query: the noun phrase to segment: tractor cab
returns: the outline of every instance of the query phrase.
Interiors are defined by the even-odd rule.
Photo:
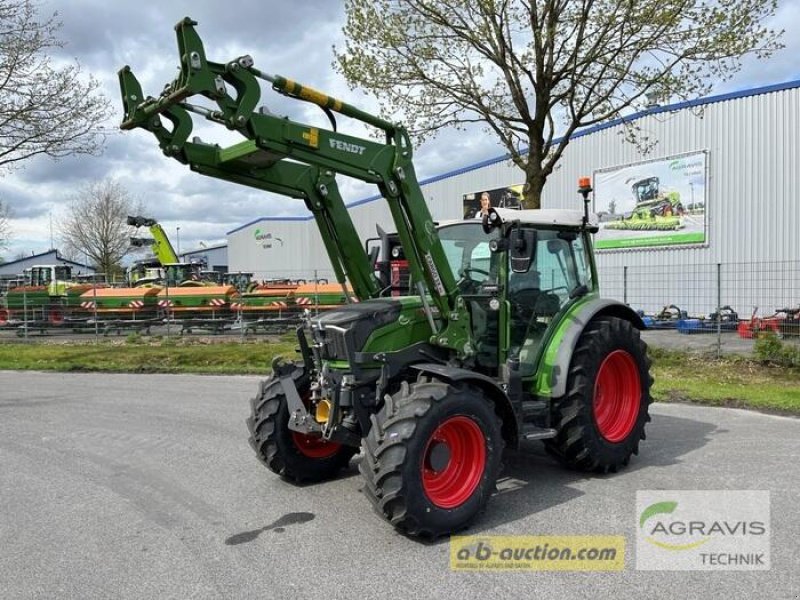
[[[649,177],[636,182],[632,186],[632,190],[638,204],[639,203],[655,200],[659,198],[659,177]]]
[[[35,265],[25,272],[26,279],[29,285],[36,287],[42,287],[47,288],[49,296],[54,296],[63,295],[67,284],[72,278],[72,272],[71,267],[64,265]]]
[[[163,280],[164,274],[160,261],[154,258],[152,259],[145,259],[137,261],[128,268],[126,275],[129,284],[133,287],[151,287],[158,284]]]
[[[192,263],[171,263],[164,264],[166,285],[169,286],[177,286],[188,287],[205,285],[201,280],[200,269],[200,265]]]
[[[255,286],[255,282],[253,280],[253,273],[249,272],[229,272],[222,275],[222,284],[232,286],[236,288],[241,293],[252,291]]]
[[[46,266],[33,266],[30,271],[31,285],[38,286],[49,286],[51,283],[59,281],[63,282],[71,279],[72,275],[70,267],[65,265],[48,265]]]
[[[538,352],[552,322],[557,322],[556,316],[569,305],[595,289],[589,239],[581,226],[581,213],[576,211],[531,210],[496,210],[497,214],[508,219],[503,225],[487,232],[480,221],[463,221],[441,226],[439,233],[449,265],[470,311],[473,337],[476,342],[477,370],[496,378],[507,360],[519,361],[523,379],[533,376]]]
[[[216,285],[222,285],[223,279],[223,273],[217,271],[204,269],[199,272],[200,279],[206,283],[210,283]]]

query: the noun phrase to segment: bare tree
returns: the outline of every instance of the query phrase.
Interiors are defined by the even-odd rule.
[[[524,204],[530,208],[539,207],[542,189],[576,130],[623,116],[655,99],[686,99],[700,97],[741,68],[741,58],[749,53],[763,59],[779,48],[780,33],[767,28],[763,23],[774,14],[777,0],[472,0],[346,0],[345,49],[335,49],[335,65],[353,87],[362,87],[379,97],[384,113],[401,117],[418,140],[443,128],[481,122],[493,133],[525,175]]]
[[[7,249],[11,233],[10,216],[11,216],[9,204],[0,200],[0,249]]]
[[[56,36],[61,25],[55,16],[39,21],[35,0],[0,0],[0,113],[0,170],[13,168],[20,161],[42,154],[55,158],[76,154],[96,154],[105,140],[98,125],[109,116],[109,101],[97,91],[101,84],[92,77],[84,77],[78,63],[55,67],[50,55],[53,50],[64,45]]]
[[[60,227],[60,234],[65,247],[65,252],[72,256],[87,257],[93,265],[108,275],[116,274],[121,270],[120,261],[128,253],[130,237],[135,230],[126,223],[127,215],[143,213],[141,202],[136,201],[120,184],[112,180],[105,180],[88,184],[72,197],[68,203],[67,215]]]

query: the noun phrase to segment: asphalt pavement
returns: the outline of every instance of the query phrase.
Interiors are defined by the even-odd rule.
[[[507,452],[498,491],[485,512],[466,533],[485,535],[620,535],[626,538],[625,570],[616,572],[451,572],[448,539],[425,543],[404,537],[375,515],[362,495],[356,457],[348,470],[334,482],[297,487],[280,480],[259,464],[248,445],[244,421],[258,377],[70,374],[0,371],[0,598],[257,598],[261,599],[322,598],[374,599],[447,598],[799,598],[800,574],[800,420],[737,410],[683,405],[654,405],[647,439],[627,469],[613,476],[588,476],[562,469],[534,443],[521,452]],[[646,489],[769,490],[771,495],[771,570],[755,572],[637,571],[635,567],[636,491]]]

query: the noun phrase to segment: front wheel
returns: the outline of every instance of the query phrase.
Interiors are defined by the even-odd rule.
[[[364,458],[359,466],[365,481],[365,493],[377,511],[401,531],[410,535],[434,537],[456,531],[468,525],[485,506],[494,488],[498,474],[503,446],[500,421],[491,404],[478,389],[464,384],[452,384],[436,381],[423,381],[413,384],[404,384],[399,392],[390,397],[384,406],[373,418],[373,425],[364,441]]]
[[[323,439],[319,436],[307,435],[288,429],[289,414],[288,403],[281,384],[277,379],[270,379],[260,383],[259,393],[251,400],[251,415],[246,421],[250,433],[249,442],[261,462],[273,472],[290,481],[297,482],[315,482],[333,478],[347,464],[358,449]],[[308,377],[300,367],[292,375],[300,395],[305,401],[310,395]]]
[[[567,394],[554,404],[553,421],[557,430],[557,436],[545,442],[548,449],[568,466],[579,470],[601,472],[615,471],[629,463],[631,454],[638,454],[639,442],[645,438],[645,425],[649,420],[650,390],[652,379],[649,373],[650,362],[647,356],[647,346],[640,338],[638,330],[628,321],[614,317],[599,319],[589,324],[581,336],[573,354],[568,375]]]

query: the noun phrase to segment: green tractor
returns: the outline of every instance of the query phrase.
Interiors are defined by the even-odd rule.
[[[181,66],[179,76],[156,98],[146,98],[128,66],[119,72],[124,108],[123,129],[143,128],[154,134],[164,152],[199,173],[301,199],[315,217],[339,284],[359,300],[306,319],[298,329],[299,361],[274,360],[272,376],[260,384],[247,421],[250,443],[260,461],[271,471],[294,483],[333,479],[360,449],[365,494],[381,516],[407,535],[434,537],[466,528],[486,505],[495,487],[504,448],[517,447],[526,440],[542,440],[551,454],[568,467],[599,473],[613,472],[628,464],[645,435],[652,381],[640,316],[623,304],[600,298],[591,237],[598,227],[588,215],[589,181],[581,181],[585,210],[494,210],[482,221],[463,221],[435,226],[414,173],[411,142],[405,129],[286,78],[257,70],[247,55],[222,64],[208,61],[194,22],[187,18],[176,25]],[[336,185],[337,173],[375,184],[390,208],[415,295],[394,297],[374,274],[374,258],[363,247]],[[304,125],[257,108],[261,95],[259,79],[268,81],[277,93],[320,106],[332,122],[332,129]],[[192,112],[241,134],[245,141],[227,148],[191,139]],[[385,133],[385,143],[338,133],[334,112],[363,122]],[[188,102],[196,94],[216,102],[216,111]]]
[[[74,281],[70,266],[59,264],[55,265],[35,265],[24,272],[24,283],[9,290],[5,297],[4,307],[0,305],[0,325],[28,322],[40,326],[63,326],[72,315],[80,312],[80,295],[96,286],[91,283],[81,283]]]
[[[686,213],[680,199],[680,193],[676,191],[662,192],[659,188],[659,177],[649,177],[634,183],[631,188],[636,201],[634,213],[637,217],[643,219],[647,218],[680,216]]]

